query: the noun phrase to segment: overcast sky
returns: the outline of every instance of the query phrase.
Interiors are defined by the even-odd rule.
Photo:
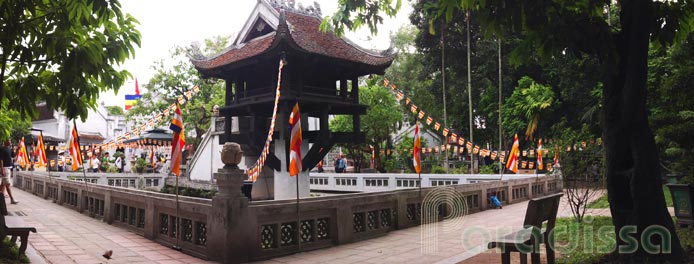
[[[198,0],[194,1],[186,0],[120,0],[123,12],[131,14],[140,22],[138,29],[142,35],[141,42],[141,47],[136,50],[136,57],[126,62],[122,67],[130,72],[137,78],[141,88],[153,76],[154,72],[151,68],[153,62],[170,57],[170,50],[175,46],[187,46],[194,42],[203,42],[204,39],[216,36],[230,36],[235,37],[249,16],[253,8],[257,4],[257,0]],[[391,19],[387,18],[385,23],[379,29],[378,36],[372,36],[366,28],[356,32],[347,32],[346,37],[366,48],[383,50],[389,48],[389,35],[402,25],[410,23],[408,18],[411,8],[408,0],[403,0],[403,6],[397,17]],[[103,93],[99,100],[108,105],[124,106],[124,94],[134,94],[135,84],[134,79],[129,81],[122,87],[116,96],[113,92]],[[337,0],[317,0],[324,16],[333,14],[337,5]],[[311,5],[315,1],[296,0],[306,6]]]

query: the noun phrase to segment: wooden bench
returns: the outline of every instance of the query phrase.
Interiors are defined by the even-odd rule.
[[[3,239],[7,236],[11,236],[11,242],[14,244],[19,236],[21,240],[21,244],[19,248],[19,255],[24,254],[28,245],[28,240],[29,232],[37,233],[36,228],[28,226],[20,217],[14,216],[9,216],[6,203],[4,197],[0,203],[0,212],[2,215],[0,218],[0,239]]]
[[[510,252],[519,252],[521,264],[527,264],[527,254],[531,253],[531,260],[533,264],[540,264],[540,244],[545,244],[547,260],[548,264],[555,264],[555,256],[553,248],[554,245],[548,245],[548,242],[554,242],[548,238],[550,231],[554,229],[559,204],[562,193],[559,193],[532,199],[528,202],[523,228],[520,231],[510,234],[488,244],[488,248],[492,248],[499,247],[502,252],[502,264],[510,264]],[[547,222],[546,229],[542,231],[543,222]]]

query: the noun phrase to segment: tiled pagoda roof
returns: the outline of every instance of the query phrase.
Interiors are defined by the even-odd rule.
[[[394,54],[380,54],[376,52],[364,49],[346,39],[338,37],[330,32],[323,33],[319,30],[320,18],[290,9],[274,8],[280,13],[279,24],[276,31],[240,44],[229,47],[222,53],[211,57],[198,59],[194,58],[190,60],[198,70],[211,70],[255,57],[273,49],[281,43],[286,43],[291,47],[297,50],[336,59],[377,67],[388,67],[394,58]]]

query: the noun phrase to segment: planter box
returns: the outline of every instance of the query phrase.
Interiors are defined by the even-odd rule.
[[[694,185],[690,184],[666,184],[670,190],[677,219],[677,224],[683,227],[687,226],[690,227],[694,227],[694,212],[692,211],[694,202]]]

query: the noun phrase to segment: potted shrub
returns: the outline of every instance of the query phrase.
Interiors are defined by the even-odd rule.
[[[135,164],[135,171],[140,174],[144,172],[148,165],[147,161],[145,159],[141,158],[137,158]]]
[[[681,226],[681,227],[690,226],[690,227],[694,226],[694,214],[692,210],[692,204],[694,204],[694,184],[666,184],[670,190],[671,195],[674,208],[675,215],[677,218],[677,224]]]

